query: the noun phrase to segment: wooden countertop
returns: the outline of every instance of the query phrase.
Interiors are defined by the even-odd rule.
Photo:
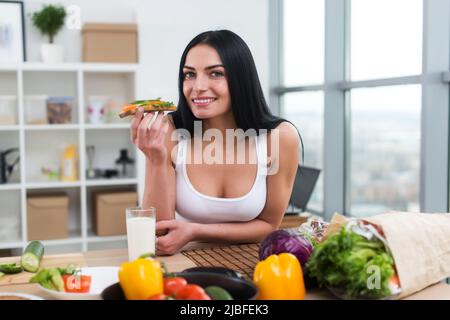
[[[118,266],[123,262],[127,261],[128,257],[126,249],[114,249],[116,250],[96,251],[91,251],[75,255],[84,257],[85,266]],[[450,285],[443,283],[439,283],[406,298],[416,300],[437,299],[450,300]],[[46,299],[51,299],[51,297],[43,293],[36,284],[23,283],[11,284],[2,279],[0,283],[0,292],[15,292],[26,293],[36,295]],[[179,253],[172,256],[164,257],[158,257],[158,260],[164,262],[170,271],[178,272],[188,268],[196,266],[192,261],[182,254]],[[335,299],[330,293],[322,290],[316,290],[308,293],[306,299],[310,300],[321,299]],[[67,265],[67,261],[68,255],[49,255],[44,257],[43,261],[53,261],[54,264],[61,260],[61,266]],[[14,261],[18,261],[17,257],[5,258],[0,259],[0,263]]]

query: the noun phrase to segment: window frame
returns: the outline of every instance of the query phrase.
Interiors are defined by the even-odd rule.
[[[350,133],[351,124],[349,94],[352,89],[411,84],[420,84],[422,91],[420,161],[420,212],[448,212],[450,208],[450,146],[450,111],[450,2],[446,0],[423,0],[423,50],[422,73],[417,75],[353,81],[350,80],[350,26],[351,0],[325,0],[325,54],[324,83],[304,86],[286,87],[281,83],[283,68],[283,0],[270,0],[269,26],[271,78],[270,102],[273,113],[281,113],[280,101],[283,94],[291,92],[312,91],[320,90],[324,92],[324,141],[323,160],[324,190],[323,217],[328,221],[336,211],[348,215],[350,207],[350,162]]]

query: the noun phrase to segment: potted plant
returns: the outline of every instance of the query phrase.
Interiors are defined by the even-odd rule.
[[[41,10],[32,14],[32,20],[33,24],[43,35],[48,37],[50,43],[45,43],[41,45],[41,54],[43,62],[50,63],[58,63],[63,61],[63,46],[54,44],[54,38],[64,25],[66,14],[65,8],[60,5],[44,5]]]

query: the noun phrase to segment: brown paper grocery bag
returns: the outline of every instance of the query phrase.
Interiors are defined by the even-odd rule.
[[[391,212],[363,219],[382,228],[393,257],[400,281],[402,292],[399,298],[404,297],[420,290],[428,286],[436,283],[450,276],[450,214],[430,213]]]
[[[388,245],[391,251],[399,277],[402,290],[401,294],[396,298],[402,298],[440,281],[450,276],[450,213],[431,213],[391,212],[361,219],[377,225],[381,227],[383,231]],[[340,228],[348,222],[349,218],[336,213],[331,219],[330,224],[325,233],[324,239],[340,230]]]
[[[349,218],[342,215],[338,213],[335,213],[330,221],[330,222],[327,228],[324,233],[323,239],[322,241],[329,237],[331,235],[338,232],[344,224],[345,225],[349,220]]]

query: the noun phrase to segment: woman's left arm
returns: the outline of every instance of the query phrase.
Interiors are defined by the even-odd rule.
[[[268,149],[271,160],[271,167],[274,171],[270,170],[267,179],[267,194],[265,207],[258,217],[248,222],[240,222],[213,224],[192,223],[178,220],[169,220],[157,222],[157,230],[167,230],[168,232],[165,236],[159,237],[157,241],[157,254],[173,254],[190,241],[242,243],[260,242],[271,232],[279,227],[289,202],[299,161],[300,147],[300,140],[297,131],[294,126],[287,122],[283,122],[269,134]],[[277,142],[279,147],[275,147]]]

